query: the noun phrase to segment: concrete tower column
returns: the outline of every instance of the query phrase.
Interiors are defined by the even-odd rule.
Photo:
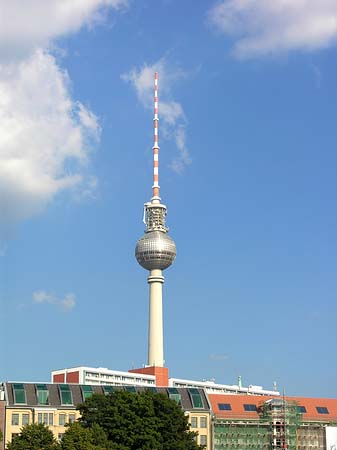
[[[162,286],[164,282],[164,278],[162,274],[162,270],[156,269],[150,271],[150,274],[148,278],[149,288],[149,321],[148,344],[148,365],[151,366],[164,367],[163,350],[163,323],[162,300]]]

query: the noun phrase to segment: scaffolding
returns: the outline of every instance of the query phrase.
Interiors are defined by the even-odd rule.
[[[281,398],[274,398],[260,404],[258,408],[259,419],[255,420],[234,419],[217,419],[214,424],[214,450],[222,450],[226,449],[237,450],[276,450],[281,449],[294,450],[298,450],[298,440],[297,431],[301,425],[302,415],[298,410],[298,405],[294,402],[287,402]]]
[[[298,429],[297,440],[297,450],[305,450],[309,449],[314,450],[326,450],[325,435],[325,425],[321,424],[304,424]]]
[[[239,420],[237,421],[224,421],[216,422],[214,426],[214,450],[230,449],[247,450],[270,450],[270,447],[268,437],[268,423],[260,423],[260,421],[254,421],[248,422]]]
[[[269,424],[269,432],[270,450],[276,450],[281,449],[294,450],[298,450],[297,432],[302,422],[302,415],[299,411],[298,404],[295,402],[289,402],[282,398],[274,398],[265,402],[260,406],[261,416],[261,420],[267,421]]]

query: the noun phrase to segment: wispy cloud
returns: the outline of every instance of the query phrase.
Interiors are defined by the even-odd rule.
[[[336,0],[240,0],[221,0],[211,8],[208,14],[209,23],[221,32],[235,38],[234,52],[237,57],[246,58],[267,55],[295,50],[310,51],[328,47],[336,43],[337,39],[337,4]]]
[[[37,304],[47,304],[54,305],[58,307],[65,312],[69,312],[73,310],[76,305],[76,296],[72,293],[67,293],[64,297],[60,298],[53,293],[49,293],[43,290],[39,290],[34,292],[32,298],[33,296],[33,302]]]
[[[127,0],[78,0],[74,2],[55,0],[13,0],[2,4],[0,18],[0,211],[0,238],[6,239],[11,232],[13,225],[40,212],[61,192],[71,192],[76,198],[85,198],[92,197],[98,181],[90,171],[90,157],[100,138],[100,127],[98,119],[92,111],[82,103],[72,98],[70,81],[67,72],[63,69],[50,49],[53,48],[53,40],[66,34],[75,32],[84,26],[92,26],[106,18],[110,9],[118,9],[127,6]]]
[[[171,162],[171,168],[178,173],[182,173],[186,166],[191,163],[190,153],[186,143],[186,125],[187,123],[182,104],[172,99],[172,87],[175,82],[182,78],[186,78],[187,74],[181,69],[170,66],[166,60],[162,57],[159,61],[152,65],[145,64],[142,68],[134,68],[129,72],[121,76],[124,81],[131,82],[136,91],[138,99],[146,109],[153,109],[153,77],[156,70],[159,74],[159,113],[162,125],[160,129],[165,139],[174,139],[178,150],[178,154]]]
[[[321,69],[317,65],[313,64],[310,65],[312,66],[310,66],[314,76],[315,84],[318,89],[321,88],[323,77]]]
[[[224,361],[228,359],[228,357],[226,355],[222,354],[210,354],[209,357],[210,360],[215,361]]]

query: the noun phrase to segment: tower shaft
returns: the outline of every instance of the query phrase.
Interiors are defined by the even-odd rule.
[[[148,365],[151,366],[164,367],[163,344],[163,324],[162,301],[162,286],[164,282],[164,278],[162,274],[162,270],[155,269],[150,271],[150,274],[148,278],[149,288],[149,319],[148,342]]]

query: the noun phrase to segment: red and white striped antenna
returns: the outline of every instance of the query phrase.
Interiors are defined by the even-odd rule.
[[[160,189],[159,182],[159,155],[158,132],[158,123],[159,119],[158,114],[158,72],[155,72],[154,77],[154,116],[153,120],[154,124],[154,134],[153,157],[153,184],[152,188],[153,192],[152,203],[160,203],[160,199],[159,190]]]

